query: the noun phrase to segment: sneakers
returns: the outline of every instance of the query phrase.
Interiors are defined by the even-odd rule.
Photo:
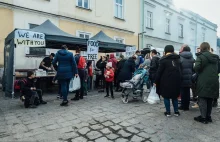
[[[206,124],[208,124],[208,122],[206,118],[203,118],[200,116],[196,117],[194,117],[194,120],[201,123]]]
[[[180,110],[187,111],[189,111],[189,108],[185,108],[181,106],[177,108]]]
[[[113,99],[115,99],[113,95],[110,97]]]
[[[194,108],[199,108],[198,104],[196,103],[191,107]]]
[[[37,108],[37,106],[35,105],[30,105],[29,108]]]
[[[180,114],[179,112],[175,112],[174,115],[175,116],[177,117],[181,115]]]
[[[164,114],[166,117],[170,117],[171,115],[171,113],[169,112],[164,112]]]
[[[70,100],[74,101],[78,101],[80,99],[77,97],[75,97]]]
[[[59,105],[62,106],[68,106],[68,101],[64,101]]]
[[[46,102],[42,100],[41,102],[40,100],[40,104],[47,104],[47,102]]]
[[[60,99],[60,95],[57,95],[57,99]]]
[[[110,96],[108,95],[104,96],[105,98]]]
[[[211,123],[213,122],[211,116],[209,117],[207,117],[206,120]]]

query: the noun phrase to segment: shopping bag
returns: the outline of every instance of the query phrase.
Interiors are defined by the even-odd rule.
[[[80,79],[79,77],[75,77],[71,79],[69,86],[69,92],[72,92],[76,90],[79,90],[81,86]]]
[[[152,88],[147,100],[149,104],[155,104],[160,102],[160,100],[159,96],[156,92],[156,87],[155,86]]]

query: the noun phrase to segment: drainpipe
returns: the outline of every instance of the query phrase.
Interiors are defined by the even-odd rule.
[[[198,15],[196,13],[196,29],[195,33],[196,31],[195,38],[195,52],[196,54],[197,44],[197,29],[198,19]]]
[[[145,0],[142,0],[142,28],[141,32],[142,32],[146,31],[144,30],[145,26],[144,27],[145,23],[144,25],[145,21],[144,23],[145,19],[144,21],[145,15]],[[142,45],[141,50],[143,48],[144,44],[144,34],[142,34],[142,38],[141,47]]]

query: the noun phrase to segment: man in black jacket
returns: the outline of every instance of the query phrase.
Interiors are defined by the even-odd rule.
[[[153,87],[153,85],[155,81],[156,75],[159,65],[159,61],[160,59],[158,55],[157,56],[157,51],[154,49],[150,51],[152,52],[150,53],[152,58],[150,65],[150,71],[149,69],[150,76],[151,84]]]

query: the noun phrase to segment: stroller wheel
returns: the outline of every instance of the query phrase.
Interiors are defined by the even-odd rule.
[[[122,97],[121,98],[123,103],[127,104],[128,102],[128,96],[122,95]]]
[[[145,96],[143,93],[142,96],[142,100],[145,104],[147,101],[148,96],[147,96],[145,92]]]

